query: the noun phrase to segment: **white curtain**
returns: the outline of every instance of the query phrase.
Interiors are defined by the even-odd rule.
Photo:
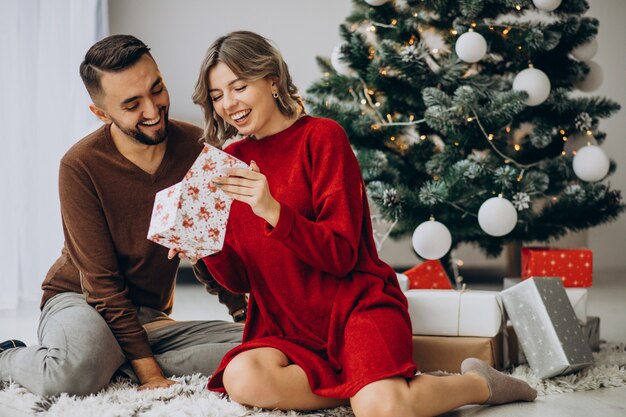
[[[63,239],[58,198],[58,169],[60,158],[72,144],[101,124],[88,110],[90,100],[80,80],[79,66],[88,48],[95,42],[108,34],[107,0],[0,0],[0,309],[15,307],[19,299],[38,300],[41,295],[40,285],[50,267],[61,251]]]

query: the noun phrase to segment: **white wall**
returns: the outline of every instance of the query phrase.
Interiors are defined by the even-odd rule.
[[[290,67],[295,82],[303,92],[320,75],[314,57],[318,55],[329,56],[332,49],[339,41],[338,28],[352,10],[351,0],[241,0],[219,1],[195,0],[109,0],[110,27],[111,33],[128,33],[137,36],[150,46],[168,85],[172,99],[171,116],[201,125],[201,113],[191,101],[191,96],[198,72],[200,62],[208,46],[215,38],[232,30],[244,29],[256,31],[277,43]],[[626,87],[623,80],[626,69],[626,57],[621,44],[626,34],[626,3],[622,0],[592,0],[589,15],[600,19],[599,52],[595,59],[605,70],[605,83],[595,94],[607,96],[626,105]],[[619,221],[591,230],[588,234],[588,246],[593,250],[596,269],[626,269],[626,216],[622,216]],[[626,123],[620,113],[600,125],[609,135],[604,147],[618,163],[618,172],[611,179],[611,184],[626,194]],[[383,248],[382,257],[391,264],[403,266],[416,264],[417,259],[413,254],[408,240],[397,242],[388,241]],[[467,265],[502,265],[504,260],[485,260],[483,255],[468,246],[459,251]],[[575,246],[585,242],[586,234],[574,236],[558,244]]]

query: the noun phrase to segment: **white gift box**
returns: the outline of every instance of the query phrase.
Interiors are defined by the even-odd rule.
[[[211,183],[214,178],[221,175],[223,170],[233,167],[248,168],[246,164],[217,148],[206,145],[182,181],[161,191],[156,194],[148,235],[148,239],[172,249],[185,252],[189,258],[201,258],[222,250],[232,199]]]
[[[565,288],[566,294],[574,310],[574,312],[578,320],[580,325],[584,325],[588,322],[587,310],[588,292],[587,288],[576,288],[572,287],[570,288]]]
[[[400,273],[396,273],[396,275],[400,287],[403,292],[409,290],[410,285],[408,277],[404,274]]]
[[[408,308],[412,324],[412,333],[416,335],[449,336],[494,337],[501,331],[503,324],[503,309],[498,292],[488,291],[427,290],[410,290],[404,293],[408,301]]]

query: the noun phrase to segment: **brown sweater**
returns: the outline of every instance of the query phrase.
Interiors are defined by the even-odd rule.
[[[59,189],[65,244],[60,257],[51,268],[42,285],[44,291],[41,306],[54,295],[65,292],[84,293],[87,301],[103,316],[129,360],[139,359],[152,356],[146,333],[136,317],[136,306],[146,306],[169,314],[172,310],[174,285],[179,262],[178,258],[167,260],[168,249],[148,240],[147,236],[155,194],[181,180],[203,147],[198,141],[202,131],[197,127],[186,123],[170,120],[166,152],[157,171],[152,175],[142,170],[127,159],[117,150],[110,135],[110,125],[106,125],[86,137],[73,146],[61,160],[59,176]],[[233,295],[217,286],[210,275],[204,273],[199,279],[204,282],[210,292],[220,295],[220,300],[230,306],[231,313],[245,306],[245,297]]]

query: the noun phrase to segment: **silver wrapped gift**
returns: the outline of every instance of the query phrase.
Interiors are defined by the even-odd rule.
[[[592,351],[596,352],[600,350],[600,318],[596,316],[588,316],[586,325],[582,326],[582,330],[584,334],[587,339],[588,344]]]
[[[541,378],[548,378],[573,372],[585,368],[593,363],[593,357],[586,338],[582,331],[561,281],[553,278],[531,278],[503,291],[501,295],[506,310],[511,320],[529,364],[537,376]]]

